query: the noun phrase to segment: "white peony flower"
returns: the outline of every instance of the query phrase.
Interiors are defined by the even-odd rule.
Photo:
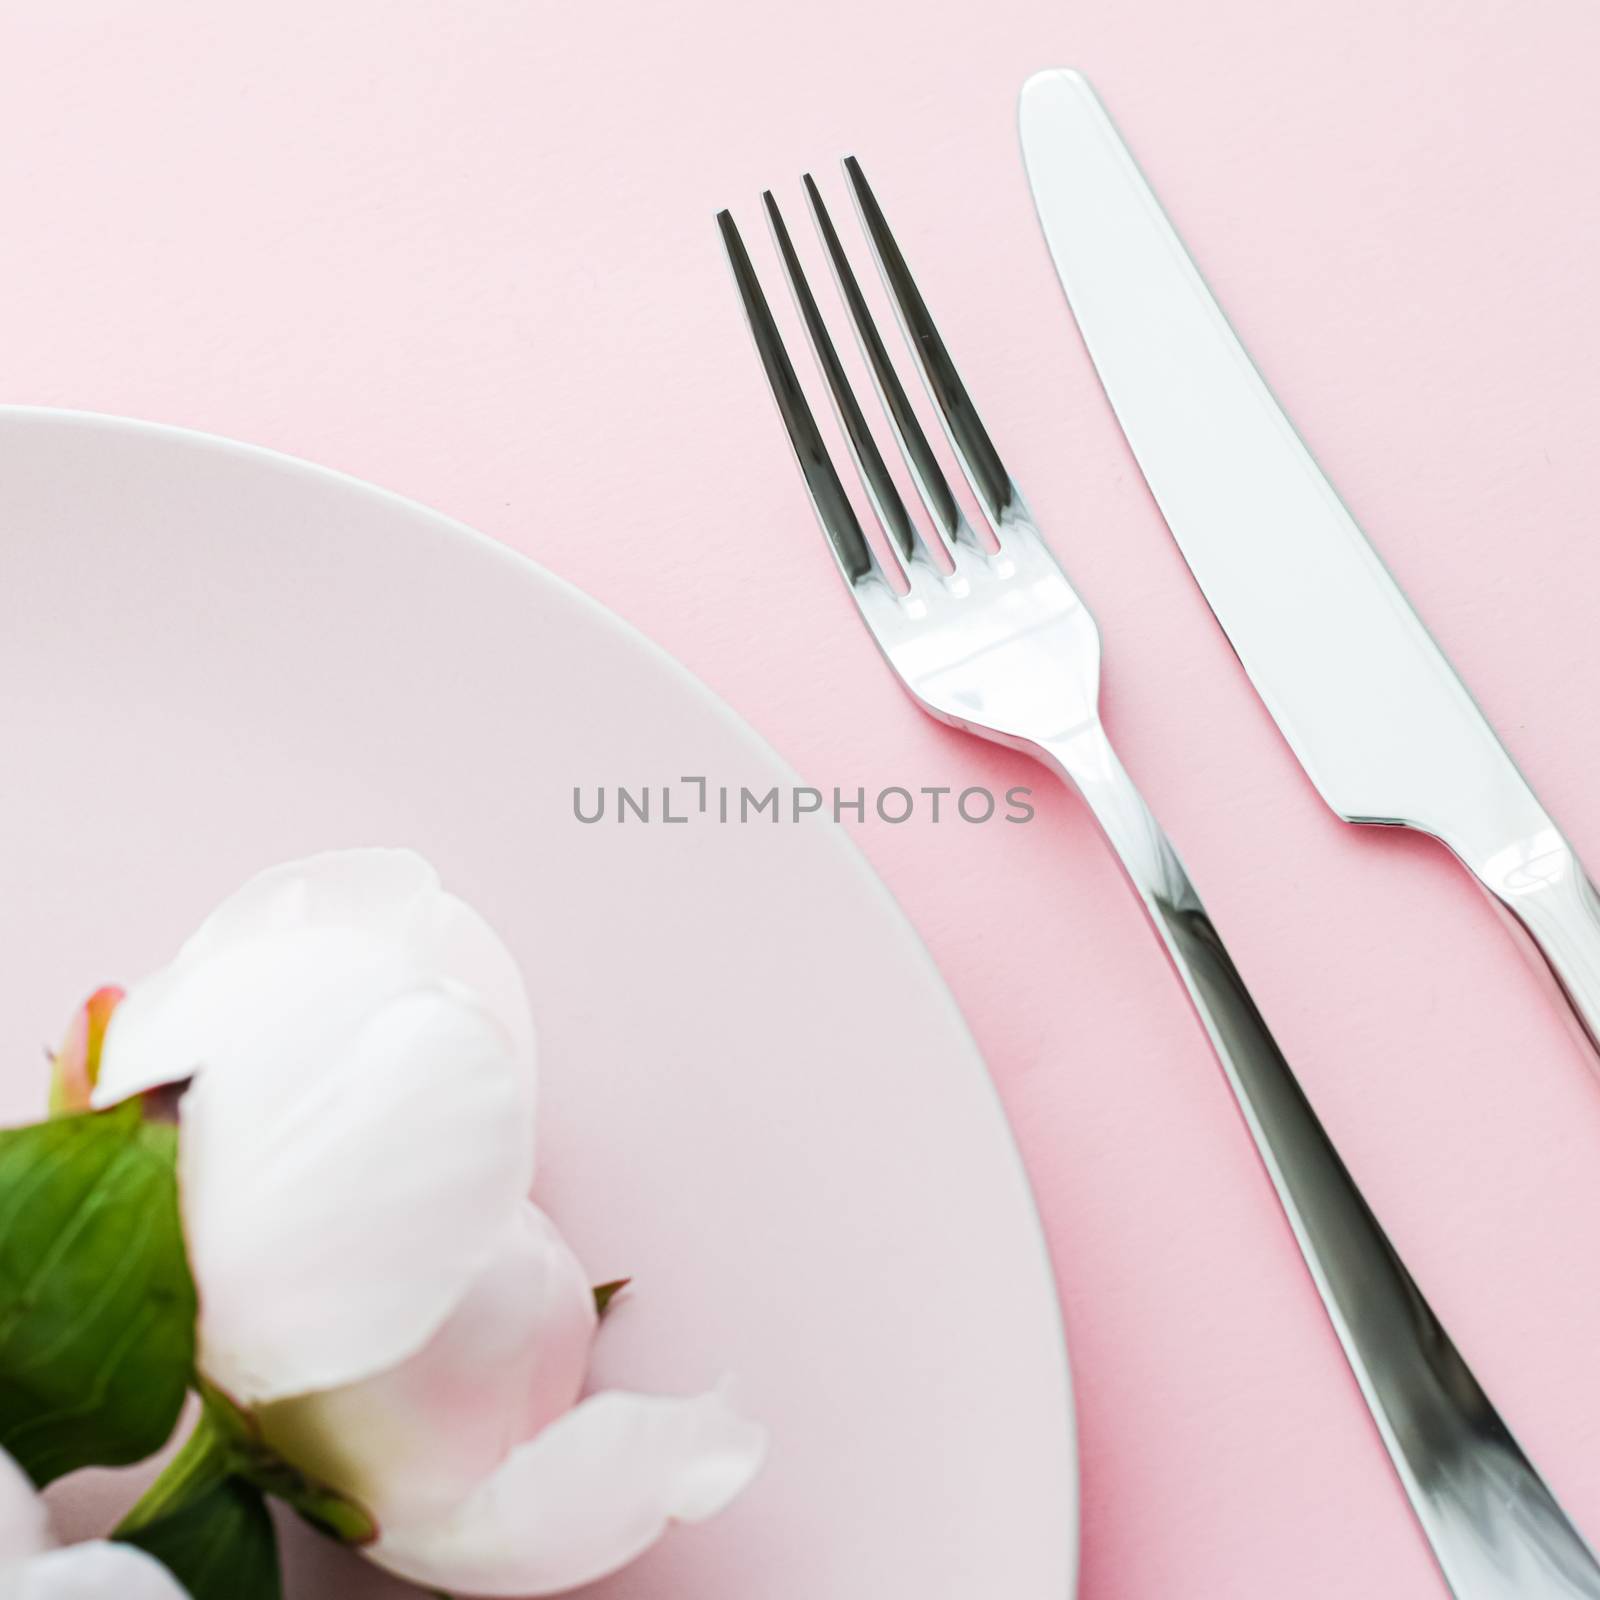
[[[25,1474],[7,1452],[0,1450],[0,1600],[189,1600],[185,1590],[158,1560],[130,1546],[102,1540],[59,1548],[51,1529],[47,1509]]]
[[[363,849],[321,856],[260,874],[215,911],[167,968],[128,990],[105,1034],[93,1104],[104,1107],[155,1087],[194,1080],[180,1100],[179,1186],[190,1261],[199,1294],[198,1362],[204,1378],[257,1418],[265,1441],[293,1464],[361,1504],[379,1527],[365,1554],[400,1576],[465,1595],[554,1594],[616,1570],[651,1544],[672,1520],[697,1521],[724,1507],[755,1475],[764,1453],[764,1432],[739,1418],[720,1394],[678,1400],[609,1392],[578,1400],[597,1321],[591,1283],[553,1225],[527,1198],[534,1174],[534,1031],[516,963],[491,929],[413,852]]]

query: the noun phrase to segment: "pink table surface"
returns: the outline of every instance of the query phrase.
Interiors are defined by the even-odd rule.
[[[1600,1536],[1600,1090],[1560,1017],[1468,880],[1427,842],[1340,827],[1295,767],[1191,585],[1105,406],[1045,259],[1015,148],[1014,91],[1034,67],[1074,63],[1092,75],[1259,362],[1552,810],[1600,867],[1597,455],[1600,100],[1592,92],[1600,13],[1580,0],[1286,4],[1282,0],[741,4],[734,0],[622,5],[282,0],[271,7],[85,0],[0,9],[0,392],[4,399],[131,414],[237,436],[350,470],[475,524],[575,581],[672,649],[819,785],[1036,784],[1041,815],[1031,827],[867,823],[852,831],[927,939],[989,1057],[1031,1168],[1061,1278],[1082,1412],[1084,1597],[1436,1595],[1442,1591],[1200,1035],[1083,812],[1029,768],[917,717],[879,666],[825,559],[738,319],[711,220],[733,204],[770,268],[756,197],[852,149],[864,159],[988,421],[1107,636],[1106,714],[1353,1169],[1483,1381],[1577,1518]]]

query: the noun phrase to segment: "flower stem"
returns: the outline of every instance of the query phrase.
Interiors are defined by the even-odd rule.
[[[208,1409],[202,1409],[196,1423],[187,1440],[155,1481],[118,1524],[115,1534],[123,1535],[144,1527],[178,1510],[203,1495],[229,1475],[231,1444],[215,1426]]]

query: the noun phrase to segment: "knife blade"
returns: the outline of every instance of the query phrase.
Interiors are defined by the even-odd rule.
[[[1581,863],[1277,402],[1238,339],[1088,81],[1074,70],[1037,73],[1022,88],[1021,142],[1035,205],[1063,288],[1109,402],[1180,550],[1260,697],[1323,799],[1344,821],[1415,828],[1444,842],[1522,930],[1562,990],[1595,1056],[1600,1055],[1600,899]]]

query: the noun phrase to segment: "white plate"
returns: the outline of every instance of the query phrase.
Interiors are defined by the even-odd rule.
[[[39,1051],[90,989],[152,968],[216,900],[261,865],[330,847],[379,842],[416,845],[502,930],[526,967],[542,1034],[542,1198],[599,1280],[630,1274],[637,1285],[599,1337],[597,1380],[688,1392],[735,1372],[742,1405],[772,1428],[771,1466],[746,1499],[718,1521],[676,1533],[636,1567],[592,1591],[611,1600],[1067,1600],[1075,1587],[1076,1471],[1069,1382],[1054,1290],[1028,1187],[979,1056],[921,944],[839,829],[813,824],[582,825],[573,817],[573,786],[674,783],[686,774],[761,792],[794,779],[761,741],[672,661],[580,594],[508,551],[411,503],[306,464],[210,438],[92,416],[0,410],[0,1042],[0,1110],[12,1121],[36,1115],[45,1089]],[[307,1534],[290,1540],[289,1594],[330,1598],[403,1592]],[[94,1476],[55,1495],[79,1531],[108,1497]]]

